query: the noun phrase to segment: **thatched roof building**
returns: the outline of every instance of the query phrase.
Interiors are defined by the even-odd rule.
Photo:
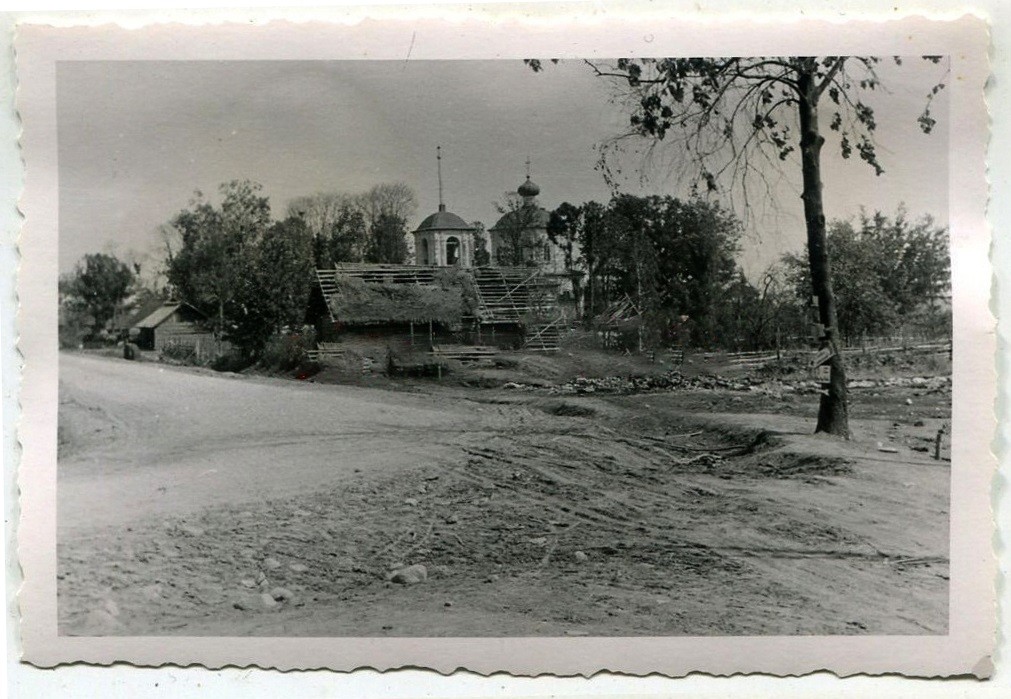
[[[355,324],[370,325],[388,323],[416,323],[435,322],[446,325],[458,325],[465,314],[463,291],[460,286],[444,287],[386,283],[374,284],[351,277],[344,277],[339,282],[337,291],[329,297],[328,304],[333,317],[342,324]]]

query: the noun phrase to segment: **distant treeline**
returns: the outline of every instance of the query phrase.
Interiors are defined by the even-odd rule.
[[[811,286],[806,252],[787,254],[752,282],[737,263],[742,229],[739,219],[718,204],[700,199],[681,200],[670,197],[618,195],[606,203],[563,204],[551,213],[548,233],[570,255],[576,290],[587,320],[599,319],[623,300],[638,313],[637,340],[645,347],[680,345],[717,349],[755,350],[802,342],[809,337],[813,320]],[[950,330],[950,267],[947,229],[935,225],[928,217],[913,222],[901,208],[894,216],[860,214],[856,221],[832,221],[829,227],[829,245],[842,339],[852,341],[864,335],[893,335],[946,336]]]
[[[294,199],[276,220],[260,185],[243,180],[222,184],[217,205],[197,191],[190,204],[163,227],[163,276],[167,290],[152,291],[139,282],[139,268],[106,253],[87,255],[61,282],[61,342],[67,345],[89,340],[111,340],[109,329],[132,308],[159,292],[186,302],[208,315],[210,329],[237,348],[246,362],[260,359],[274,338],[302,327],[321,309],[309,309],[315,270],[343,262],[408,262],[407,226],[416,209],[416,194],[403,183],[381,184],[362,194],[325,193]],[[576,302],[586,324],[599,324],[616,305],[632,309],[634,341],[645,349],[673,345],[732,350],[763,349],[799,343],[810,334],[811,296],[806,253],[787,254],[755,281],[746,277],[737,261],[743,227],[738,219],[719,204],[698,198],[618,195],[606,203],[563,204],[551,212],[547,234],[563,251]],[[863,335],[947,336],[950,327],[948,231],[927,218],[911,220],[901,208],[894,216],[861,214],[855,221],[831,221],[829,239],[841,335],[852,342]]]

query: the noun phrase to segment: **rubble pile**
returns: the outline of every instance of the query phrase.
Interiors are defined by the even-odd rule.
[[[893,377],[869,380],[852,380],[847,383],[850,388],[881,388],[892,387],[920,389],[929,392],[947,389],[951,388],[952,380],[950,375],[923,377],[919,376],[907,377]]]
[[[748,378],[730,379],[713,375],[702,375],[695,377],[687,377],[677,371],[670,371],[662,374],[647,376],[640,375],[612,376],[596,378],[578,377],[574,380],[548,387],[548,392],[555,395],[602,393],[616,394],[674,390],[719,389],[743,391],[753,390],[753,386],[758,382]],[[503,388],[529,390],[543,387],[524,383],[510,382],[505,384]]]
[[[571,381],[547,387],[547,392],[554,395],[590,394],[594,393],[617,394],[668,391],[717,390],[764,393],[775,395],[791,392],[810,393],[822,390],[819,381],[809,379],[799,380],[769,379],[757,377],[728,378],[709,374],[688,377],[675,370],[666,373],[648,376],[638,375],[600,377],[601,378],[578,377]],[[951,384],[950,376],[934,376],[930,377],[893,377],[877,379],[850,380],[848,385],[850,389],[903,388],[914,388],[929,392],[949,389]],[[508,382],[503,387],[508,389],[537,390],[545,387],[526,383]]]

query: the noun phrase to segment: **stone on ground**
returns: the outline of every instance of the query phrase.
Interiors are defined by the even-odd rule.
[[[269,594],[273,599],[279,602],[290,601],[294,596],[292,591],[283,587],[274,587]]]
[[[402,584],[416,584],[427,580],[427,570],[425,566],[421,564],[416,564],[398,570],[392,573],[389,578],[392,582]]]

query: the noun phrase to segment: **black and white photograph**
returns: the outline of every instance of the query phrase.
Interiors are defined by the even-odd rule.
[[[525,636],[943,634],[947,624],[951,316],[947,216],[947,57],[758,57],[569,61],[73,63],[59,66],[57,80],[60,176],[59,624],[64,634]]]
[[[958,251],[980,240],[955,185],[960,144],[983,133],[972,119],[956,119],[956,89],[972,89],[956,55],[915,50],[844,55],[651,54],[648,35],[638,54],[555,58],[537,43],[526,57],[300,59],[142,58],[93,59],[67,51],[51,68],[53,128],[55,232],[52,327],[54,390],[54,608],[48,620],[67,649],[118,639],[215,639],[222,651],[244,639],[361,639],[382,650],[403,639],[616,640],[772,638],[939,643],[962,634],[984,597],[956,595],[970,550],[953,543],[966,520],[966,484],[986,477],[988,462],[960,481],[959,428],[986,394],[961,381],[973,353],[959,333]],[[968,187],[983,175],[963,170]]]

